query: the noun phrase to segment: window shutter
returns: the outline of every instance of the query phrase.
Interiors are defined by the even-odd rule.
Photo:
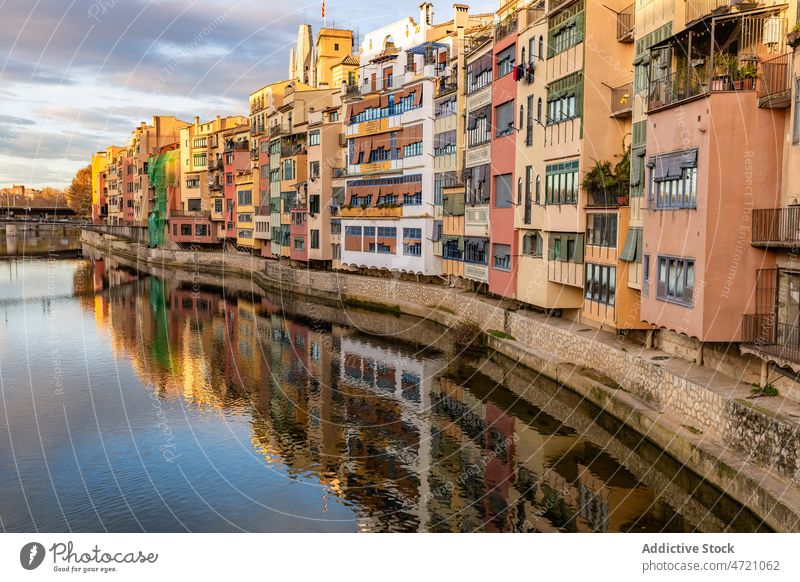
[[[575,240],[575,255],[574,262],[583,263],[584,259],[584,234],[577,234]]]

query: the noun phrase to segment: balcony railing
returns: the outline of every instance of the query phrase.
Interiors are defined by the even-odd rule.
[[[800,327],[795,324],[782,323],[776,320],[775,314],[745,314],[742,320],[742,331],[741,342],[742,346],[771,359],[782,360],[794,363],[800,363]]]
[[[256,148],[252,148],[250,151],[250,159],[253,161],[258,161],[259,157],[259,150]]]
[[[516,10],[512,10],[495,28],[495,42],[497,42],[515,32],[516,32],[517,20],[517,15]]]
[[[751,245],[758,247],[790,248],[800,248],[800,206],[783,208],[767,209],[753,209],[752,214],[752,236]]]
[[[611,115],[614,117],[627,117],[632,115],[633,90],[631,81],[611,90]]]
[[[456,74],[447,75],[439,77],[436,81],[436,97],[456,91],[458,87],[458,79]]]
[[[727,8],[732,0],[687,0],[685,7],[685,17],[687,24],[691,22],[705,17],[716,11],[721,11]]]
[[[190,210],[174,209],[170,211],[170,216],[177,218],[188,218],[209,219],[211,216],[211,212],[204,210]]]
[[[758,91],[759,106],[771,108],[786,108],[790,106],[791,100],[791,54],[787,53],[761,63],[761,80]]]
[[[585,208],[615,208],[619,206],[627,205],[627,191],[623,192],[610,189],[599,191],[585,190],[586,197]]]
[[[618,42],[633,42],[634,38],[634,4],[632,4],[617,13],[617,38]]]
[[[270,126],[269,131],[270,138],[274,138],[282,135],[290,133],[289,123],[278,123]]]
[[[224,168],[224,162],[221,156],[220,158],[209,158],[208,163],[208,171],[222,171]]]
[[[648,112],[658,109],[711,92],[752,91],[756,89],[756,78],[744,78],[735,80],[729,75],[715,77],[709,84],[708,78],[705,72],[698,74],[694,70],[680,69],[651,81],[648,94]]]

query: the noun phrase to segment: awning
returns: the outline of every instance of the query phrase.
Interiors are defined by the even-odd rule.
[[[446,44],[437,42],[424,42],[406,50],[406,54],[423,55],[429,50],[438,50],[450,48]]]
[[[640,262],[642,257],[643,231],[641,227],[630,227],[628,231],[627,238],[623,249],[620,255],[620,260],[628,262]]]
[[[683,169],[696,167],[697,159],[697,149],[658,155],[648,163],[648,167],[653,168],[653,181],[662,181],[680,178]]]

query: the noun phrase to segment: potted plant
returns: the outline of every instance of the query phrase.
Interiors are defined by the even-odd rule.
[[[800,44],[800,22],[797,22],[789,32],[787,35],[787,44],[794,48]]]
[[[732,89],[733,85],[732,81],[735,73],[738,69],[738,63],[735,56],[726,53],[718,52],[714,55],[713,65],[714,63],[714,76],[711,83],[711,91],[728,91]]]
[[[734,83],[734,88],[738,90],[754,90],[756,81],[758,74],[758,69],[757,64],[753,62],[749,62],[740,68],[737,73],[737,77]]]

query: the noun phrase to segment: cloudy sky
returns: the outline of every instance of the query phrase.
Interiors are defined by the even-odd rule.
[[[175,115],[190,122],[196,114],[205,120],[218,114],[247,114],[247,95],[254,89],[287,76],[289,47],[295,42],[298,24],[306,21],[318,30],[321,25],[320,1],[237,0],[0,0],[0,186],[16,183],[38,186],[68,184],[77,168],[87,163],[93,151],[126,141],[132,127],[156,114]],[[326,0],[327,26],[350,27],[362,34],[407,15],[417,18],[419,0]],[[437,22],[450,18],[453,2],[434,2]],[[468,3],[475,10],[491,9],[500,2],[477,0]]]

